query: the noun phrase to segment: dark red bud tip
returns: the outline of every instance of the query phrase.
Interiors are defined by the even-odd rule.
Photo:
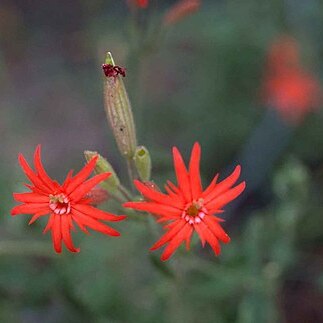
[[[120,75],[124,77],[126,76],[126,69],[122,67],[118,66],[114,66],[111,64],[102,64],[102,68],[106,77],[114,77],[114,78]]]

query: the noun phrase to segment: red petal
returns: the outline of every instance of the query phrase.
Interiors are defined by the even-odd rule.
[[[162,254],[161,259],[163,261],[165,261],[169,259],[180,245],[184,240],[186,240],[189,235],[191,231],[191,224],[190,226],[187,222],[186,224],[175,236],[169,243]]]
[[[50,210],[48,206],[48,203],[31,203],[29,204],[24,204],[16,206],[11,210],[11,215],[13,216],[19,214],[31,214],[45,211],[50,212]]]
[[[61,222],[62,234],[62,238],[67,248],[72,252],[79,252],[80,250],[80,248],[75,248],[75,247],[72,242],[70,228],[71,230],[71,224],[70,220],[71,216],[70,214],[66,215],[61,216]]]
[[[206,216],[203,220],[206,224],[212,233],[220,240],[224,243],[226,243],[230,242],[230,238],[228,235],[217,221],[215,218],[214,220],[212,216]]]
[[[219,255],[221,250],[220,245],[217,238],[216,237],[202,221],[201,223],[199,223],[204,234],[206,240],[210,245],[216,255]]]
[[[201,223],[194,223],[194,228],[198,235],[199,235],[201,242],[202,246],[204,247],[206,242],[206,238],[205,235],[203,228],[200,224]]]
[[[207,188],[203,191],[202,196],[202,198],[205,198],[206,197],[212,192],[216,185],[216,182],[219,176],[219,174],[216,174]]]
[[[189,177],[187,170],[181,155],[177,148],[173,146],[173,154],[174,166],[178,183],[180,190],[182,191],[187,203],[188,202],[191,201],[191,193]]]
[[[90,233],[82,223],[77,217],[78,216],[76,216],[72,214],[72,219],[79,227],[84,233],[89,234],[90,234]]]
[[[35,193],[29,192],[27,193],[13,193],[13,196],[15,200],[19,202],[30,203],[49,203],[49,196],[47,195],[43,195]]]
[[[71,182],[67,185],[66,189],[66,193],[69,194],[73,191],[81,184],[85,181],[87,177],[89,177],[93,170],[94,170],[98,157],[96,154],[84,167],[83,167],[81,171],[72,178]]]
[[[183,207],[183,203],[180,202],[180,200],[172,198],[169,196],[155,190],[146,186],[146,185],[135,179],[134,183],[136,187],[144,196],[146,198],[154,201],[160,203],[167,205],[171,205],[173,206],[181,209]]]
[[[29,165],[22,154],[19,154],[18,159],[21,166],[26,175],[32,183],[35,186],[48,194],[51,193],[51,190],[45,185],[44,184],[33,171],[30,167]]]
[[[167,181],[167,185],[165,185],[166,192],[173,198],[177,199],[179,202],[184,203],[185,203],[185,199],[182,192],[170,181]]]
[[[165,189],[168,195],[173,198],[177,198],[179,196],[171,190],[167,185],[165,185]]]
[[[190,185],[192,193],[192,197],[193,199],[197,199],[201,196],[202,188],[200,174],[200,163],[201,149],[200,145],[196,142],[193,147],[191,155],[189,167],[189,171]]]
[[[28,224],[30,225],[36,221],[39,217],[46,215],[49,213],[49,210],[43,210],[45,211],[35,213],[31,219]]]
[[[36,194],[44,195],[48,196],[48,193],[46,193],[40,189],[32,185],[26,184],[23,185],[30,189],[33,193],[38,193]]]
[[[78,211],[74,209],[72,211],[73,216],[78,218],[78,219],[83,225],[88,227],[96,231],[98,231],[105,234],[113,236],[120,236],[120,233],[112,228]]]
[[[43,183],[53,191],[56,189],[57,189],[57,185],[53,184],[56,183],[49,177],[44,168],[41,161],[41,147],[42,146],[38,145],[35,151],[34,156],[34,162],[35,168],[38,173],[39,178],[43,181]]]
[[[103,173],[95,176],[79,185],[69,196],[75,203],[82,199],[91,189],[101,182],[108,178],[111,174],[112,173]]]
[[[73,170],[70,170],[67,175],[64,181],[62,186],[65,191],[67,186],[68,186],[72,179]]]
[[[234,184],[238,179],[240,175],[241,169],[242,168],[238,165],[232,173],[231,175],[230,175],[225,179],[216,185],[213,191],[207,196],[205,196],[205,198],[204,202],[207,203],[209,202],[233,186]]]
[[[166,222],[172,220],[177,220],[178,218],[178,216],[169,216],[167,217],[160,217],[157,219],[156,220],[157,224],[158,223]]]
[[[125,219],[127,217],[125,216],[118,216],[114,214],[107,212],[101,210],[96,208],[89,205],[79,204],[75,205],[73,205],[72,208],[82,213],[100,220],[111,221],[120,221]]]
[[[233,188],[228,190],[229,191],[224,192],[219,196],[210,202],[206,204],[205,205],[207,209],[208,209],[210,213],[213,213],[227,204],[231,201],[238,197],[244,190],[245,188],[245,182],[243,182]]]
[[[175,194],[181,194],[181,192],[177,186],[171,182],[172,181],[167,180],[167,184],[171,190],[173,190]]]
[[[55,216],[56,215],[52,213],[50,216],[47,224],[43,231],[43,235],[44,234],[49,231],[52,227],[54,222]]]
[[[190,226],[190,230],[191,229],[186,238],[186,249],[187,251],[190,250],[190,244],[192,235],[194,231],[193,226]]]
[[[172,229],[171,229],[160,238],[150,249],[151,250],[155,250],[159,248],[173,238],[184,226],[187,222],[182,220],[177,220],[179,221],[172,222],[175,224]]]
[[[158,215],[165,216],[173,216],[180,217],[181,213],[180,210],[175,208],[171,206],[159,204],[158,203],[146,202],[127,202],[123,204],[123,207],[144,211]]]
[[[62,238],[61,225],[61,215],[54,215],[54,218],[52,228],[51,227],[53,244],[55,250],[57,253],[61,253],[62,249],[61,242]]]

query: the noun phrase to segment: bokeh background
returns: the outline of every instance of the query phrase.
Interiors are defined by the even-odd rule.
[[[242,323],[265,322],[323,322],[323,134],[321,105],[295,123],[282,116],[277,107],[263,100],[262,91],[268,49],[279,35],[288,34],[297,39],[301,64],[319,83],[323,76],[323,2],[316,0],[284,0],[266,1],[204,0],[198,11],[170,25],[161,27],[163,20],[176,1],[151,0],[147,9],[131,8],[126,0],[72,0],[68,1],[0,0],[0,197],[0,322],[237,322]],[[10,217],[10,209],[14,204],[11,193],[23,190],[24,177],[17,163],[17,153],[22,152],[30,159],[37,143],[42,143],[44,163],[50,175],[62,181],[69,169],[80,169],[84,163],[83,150],[96,150],[109,159],[124,182],[128,185],[125,164],[119,154],[104,115],[102,90],[103,78],[101,67],[107,50],[111,50],[118,65],[127,67],[126,85],[133,105],[139,141],[150,149],[153,163],[153,179],[159,185],[174,177],[172,166],[171,147],[177,145],[187,158],[195,140],[202,144],[202,175],[206,184],[217,171],[227,175],[238,162],[245,168],[241,178],[246,179],[248,189],[241,199],[227,208],[225,226],[233,241],[224,247],[220,257],[215,258],[209,248],[201,249],[197,242],[189,253],[179,251],[165,266],[147,250],[160,234],[140,222],[127,221],[118,225],[123,237],[114,239],[94,233],[89,238],[80,233],[73,237],[82,250],[80,254],[69,254],[65,249],[62,255],[56,255],[52,249],[50,235],[41,235],[44,222],[40,221],[29,227],[27,215]],[[121,213],[117,206],[108,200],[106,207]]]

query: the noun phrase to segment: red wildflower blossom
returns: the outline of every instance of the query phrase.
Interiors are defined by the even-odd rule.
[[[263,94],[263,98],[266,104],[276,109],[287,122],[294,124],[301,122],[306,115],[317,107],[321,99],[320,86],[315,77],[305,70],[301,63],[298,43],[295,39],[289,36],[281,36],[273,43],[269,50],[267,60],[267,65],[262,90]]]
[[[126,216],[118,216],[101,210],[91,206],[91,200],[87,195],[91,190],[95,186],[109,177],[111,173],[103,173],[87,179],[94,169],[97,161],[97,156],[93,157],[85,167],[76,175],[72,177],[72,171],[69,172],[62,186],[50,178],[44,169],[41,160],[41,150],[40,145],[35,149],[34,158],[35,171],[32,170],[22,154],[19,154],[18,160],[23,170],[30,181],[31,185],[25,184],[32,191],[27,193],[13,193],[15,201],[24,203],[13,208],[10,215],[25,214],[34,214],[29,223],[30,225],[42,216],[50,214],[48,222],[44,230],[44,233],[51,230],[54,249],[59,254],[62,250],[61,244],[62,240],[71,252],[79,252],[80,249],[74,247],[71,237],[71,229],[74,229],[74,222],[87,234],[87,227],[105,234],[113,236],[120,236],[119,232],[99,221],[118,221],[123,220]]]
[[[137,0],[135,1],[137,5],[138,6],[142,8],[147,8],[149,3],[149,0]]]
[[[188,170],[186,167],[180,153],[177,148],[173,148],[174,165],[178,184],[178,187],[169,181],[165,187],[168,194],[164,194],[136,180],[134,183],[146,200],[142,202],[127,202],[123,206],[152,213],[158,217],[157,222],[169,222],[164,228],[168,231],[152,246],[151,250],[155,250],[168,243],[161,257],[163,261],[169,259],[182,242],[186,240],[186,247],[189,249],[191,237],[195,230],[199,236],[203,246],[208,242],[217,256],[220,252],[219,240],[225,243],[229,243],[230,239],[223,229],[220,224],[223,220],[213,215],[223,212],[222,208],[228,203],[241,194],[245,187],[245,181],[233,187],[237,180],[240,174],[240,166],[237,166],[231,175],[219,183],[217,183],[218,174],[216,175],[208,187],[204,191],[202,187],[199,168],[201,149],[199,144],[195,143],[192,152]]]
[[[128,0],[128,5],[134,5],[138,7],[143,8],[143,9],[148,7],[149,3],[149,0]]]

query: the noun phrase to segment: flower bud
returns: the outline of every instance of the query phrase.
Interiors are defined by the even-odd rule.
[[[124,156],[128,158],[133,158],[136,147],[136,134],[132,111],[131,105],[122,79],[125,75],[125,69],[115,65],[112,55],[108,51],[105,63],[102,67],[105,74],[104,87],[104,102],[106,114],[111,127],[120,152]]]
[[[97,186],[96,186],[90,190],[90,191],[87,195],[87,199],[88,197],[91,201],[90,203],[95,206],[107,201],[109,199],[109,195],[107,191],[99,186],[98,184]]]
[[[140,178],[143,181],[149,181],[151,173],[151,160],[149,152],[146,147],[142,146],[138,146],[136,149],[135,153],[134,158],[135,165]]]
[[[111,174],[108,178],[100,184],[101,186],[109,192],[114,192],[118,190],[120,183],[119,179],[110,163],[104,158],[99,154],[97,152],[89,151],[85,151],[84,154],[87,161],[91,160],[94,156],[99,156],[95,168],[95,173],[99,174],[107,172],[110,172]]]

